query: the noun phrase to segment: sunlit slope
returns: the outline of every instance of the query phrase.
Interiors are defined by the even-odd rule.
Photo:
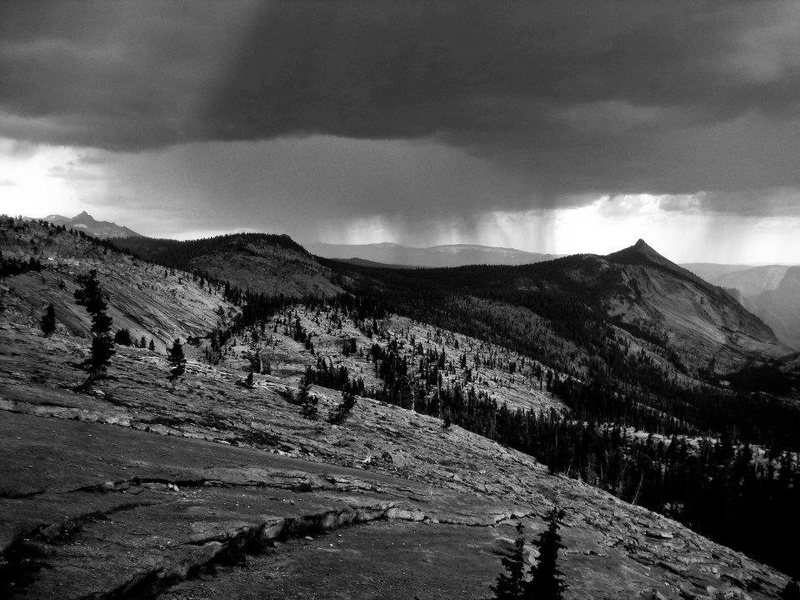
[[[37,326],[48,304],[54,305],[58,330],[73,335],[88,336],[90,321],[86,310],[75,303],[74,292],[79,286],[79,279],[93,269],[97,270],[102,287],[108,296],[109,315],[113,318],[113,332],[127,328],[136,342],[144,336],[148,342],[153,339],[157,347],[162,349],[177,337],[204,336],[221,320],[237,310],[222,298],[221,289],[184,272],[150,264],[96,243],[92,239],[37,222],[19,222],[12,226],[7,220],[0,228],[0,249],[4,257],[37,258],[43,265],[42,271],[32,271],[0,280],[5,310],[0,313],[0,321]]]

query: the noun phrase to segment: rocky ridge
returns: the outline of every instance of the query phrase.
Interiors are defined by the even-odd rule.
[[[331,280],[332,271],[318,262],[301,246],[286,235],[266,234],[231,234],[201,240],[179,241],[167,239],[129,238],[113,240],[116,246],[127,250],[140,258],[171,267],[202,273],[208,277],[227,282],[242,289],[264,294],[297,297],[312,295],[335,295],[343,290]]]
[[[749,312],[726,291],[710,284],[660,255],[641,239],[633,246],[604,258],[617,268],[626,288],[632,290],[632,294],[608,294],[609,314],[624,325],[636,327],[644,324],[654,332],[662,332],[666,342],[683,360],[684,365],[708,365],[713,361],[720,370],[733,369],[750,360],[759,360],[765,357],[776,358],[788,354],[791,350],[780,343],[769,326]]]

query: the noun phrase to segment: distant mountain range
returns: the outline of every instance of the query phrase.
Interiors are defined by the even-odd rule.
[[[56,225],[65,226],[69,229],[80,230],[93,237],[104,239],[113,238],[141,237],[139,234],[128,228],[111,222],[96,220],[84,210],[78,215],[72,218],[54,214],[44,218],[44,220]]]
[[[453,267],[478,264],[495,265],[518,265],[535,263],[555,259],[558,255],[527,252],[511,248],[459,244],[455,245],[442,245],[424,248],[404,246],[392,243],[383,243],[360,245],[312,243],[304,245],[311,253],[324,258],[353,261],[359,264],[376,263],[399,267],[425,267],[430,268]]]
[[[474,246],[442,246],[431,248],[410,248],[387,243],[364,246],[301,246],[285,235],[236,234],[183,242],[142,237],[114,240],[115,244],[141,258],[171,267],[202,273],[252,291],[298,297],[309,295],[334,295],[344,290],[390,300],[396,307],[419,318],[444,313],[456,321],[439,324],[449,329],[468,322],[516,347],[546,348],[547,358],[580,374],[602,354],[596,347],[609,344],[625,357],[629,347],[646,348],[653,361],[690,372],[706,367],[723,372],[739,368],[753,360],[782,357],[790,352],[761,320],[749,312],[730,294],[662,256],[643,241],[606,257],[588,254],[559,258],[509,249]],[[313,253],[345,255],[348,260],[316,258]],[[440,265],[436,268],[413,269],[403,262],[423,266]],[[513,260],[523,264],[496,264]],[[390,263],[404,268],[385,268]]]

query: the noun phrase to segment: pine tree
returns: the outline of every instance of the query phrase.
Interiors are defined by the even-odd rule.
[[[81,387],[85,390],[89,389],[94,381],[104,375],[112,357],[115,353],[113,340],[110,335],[112,320],[107,314],[106,297],[100,286],[97,276],[97,271],[93,269],[89,274],[81,279],[82,287],[75,292],[75,298],[78,305],[85,307],[92,319],[91,331],[92,337],[91,356],[84,362],[84,367],[89,373],[89,378]]]
[[[310,384],[304,376],[300,381],[298,391],[293,401],[294,404],[301,405],[306,401],[309,395],[310,388]]]
[[[177,381],[185,372],[186,359],[179,339],[175,339],[173,344],[168,353],[168,361],[170,365],[170,374],[169,379],[172,385],[172,389],[174,390]]]
[[[155,346],[154,341],[151,337],[148,348],[151,351],[155,351]]]
[[[55,332],[56,326],[55,312],[53,304],[49,304],[46,310],[44,315],[41,320],[40,325],[43,332],[46,337],[48,337]]]
[[[502,559],[502,564],[506,571],[498,576],[496,585],[491,588],[495,594],[495,598],[499,600],[521,600],[525,597],[524,564],[525,543],[524,536],[524,525],[520,522],[517,526],[517,537],[513,551],[507,556]]]
[[[304,378],[301,382],[295,402],[300,406],[300,412],[303,417],[312,420],[316,420],[318,416],[318,398],[315,396],[309,393],[310,385]]]
[[[302,416],[310,420],[316,420],[318,417],[318,398],[313,395],[309,395],[305,401],[301,405],[301,409],[300,411]]]
[[[129,329],[119,329],[116,333],[114,339],[115,343],[119,345],[131,346],[133,343]]]
[[[330,412],[328,420],[330,424],[340,424],[344,423],[351,413],[356,403],[356,398],[354,394],[348,391],[342,391],[342,401],[335,409]]]
[[[445,412],[442,417],[442,421],[441,428],[445,430],[449,429],[450,428],[452,424],[452,420],[449,412]]]
[[[561,538],[558,532],[560,519],[563,518],[564,512],[554,507],[545,520],[548,525],[547,529],[540,535],[539,539],[535,544],[539,550],[539,557],[536,565],[531,568],[532,578],[526,587],[526,598],[532,598],[538,600],[561,600],[567,587],[562,578],[563,574],[557,570],[557,557],[559,549],[564,548],[561,542]]]

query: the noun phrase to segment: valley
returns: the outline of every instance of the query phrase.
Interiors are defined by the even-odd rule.
[[[721,269],[719,265],[686,265],[689,269],[713,283],[732,291],[744,307],[759,317],[772,328],[781,341],[795,350],[800,350],[800,309],[797,301],[800,277],[800,266],[772,265],[755,267],[739,266]]]

